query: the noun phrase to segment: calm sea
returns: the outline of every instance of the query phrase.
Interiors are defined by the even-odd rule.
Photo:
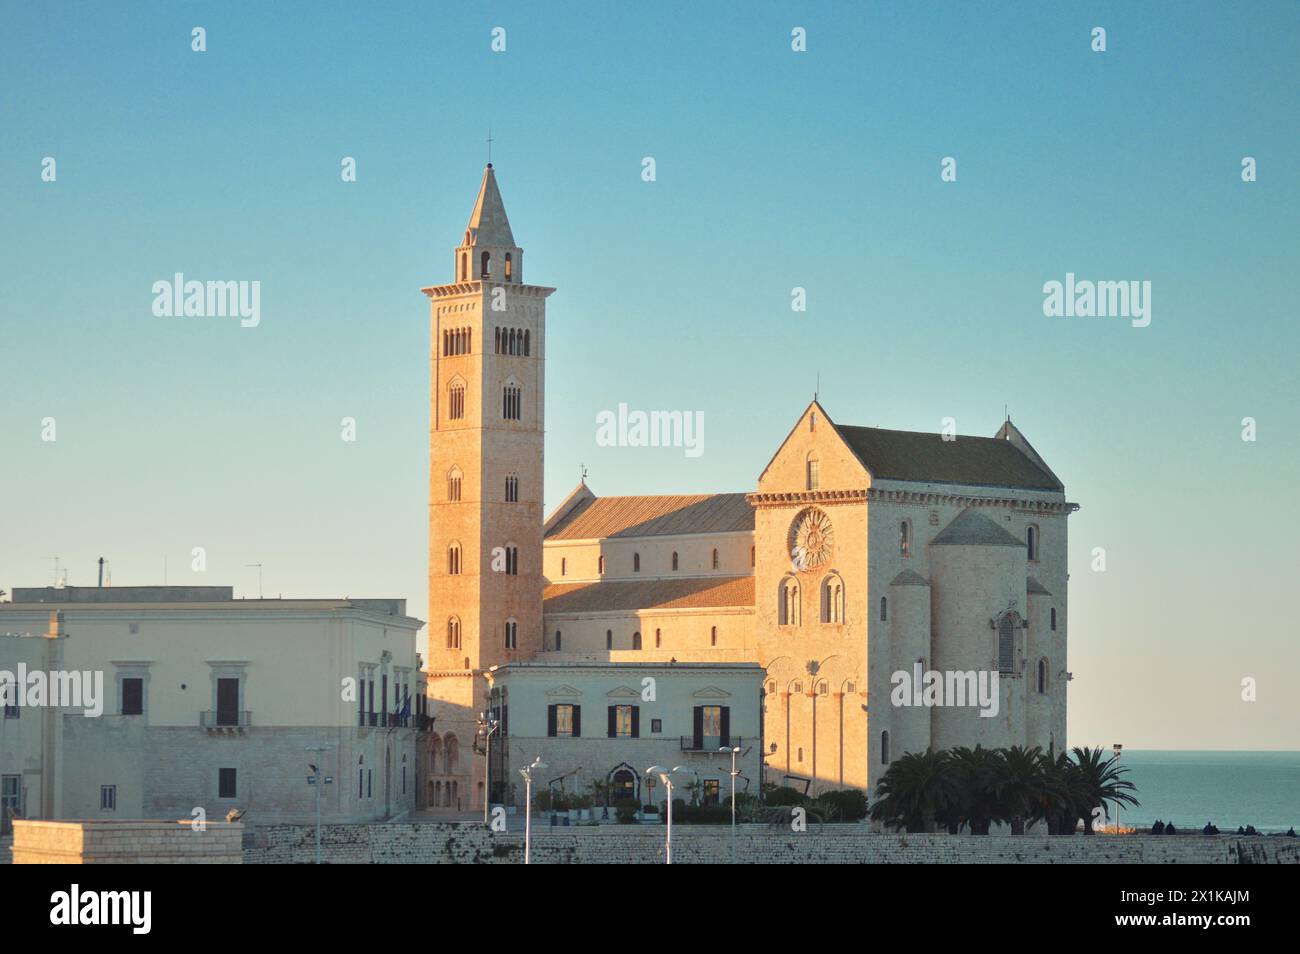
[[[1126,827],[1149,828],[1157,818],[1174,822],[1179,829],[1200,829],[1210,820],[1225,832],[1251,823],[1261,832],[1284,831],[1293,826],[1300,832],[1300,752],[1157,751],[1125,750],[1120,763],[1130,770],[1125,777],[1137,786],[1138,809],[1121,808],[1120,822]]]

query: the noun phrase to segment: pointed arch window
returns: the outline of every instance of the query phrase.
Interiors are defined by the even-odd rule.
[[[606,650],[613,650],[613,637],[612,630],[607,630],[606,637]]]
[[[450,502],[459,502],[461,497],[463,473],[457,465],[449,471],[447,477],[447,500]]]
[[[519,570],[518,549],[517,545],[507,545],[505,549],[505,571],[507,575],[518,575]]]
[[[458,617],[454,616],[448,618],[447,625],[447,649],[459,649],[461,646],[461,624]]]
[[[713,626],[711,629],[711,634],[710,645],[716,648],[717,644],[717,627]]]
[[[458,575],[461,573],[462,557],[460,543],[454,542],[448,546],[448,575]]]
[[[1040,658],[1037,665],[1037,694],[1046,694],[1048,690],[1048,681],[1049,677],[1048,662],[1046,658]]]
[[[562,633],[559,629],[555,631],[554,647],[555,651],[560,651],[562,647]]]
[[[640,572],[641,566],[640,556],[639,553],[634,552],[633,557],[633,572]]]
[[[907,557],[911,556],[911,520],[904,520],[900,522],[899,533],[899,549],[902,556]]]
[[[632,644],[632,650],[642,650],[642,639],[640,631],[633,633]]]
[[[655,633],[655,648],[657,649],[661,647],[661,629],[656,628]]]
[[[511,253],[507,252],[504,259],[504,277],[505,281],[510,282],[512,279],[512,265],[513,265]]]
[[[1028,560],[1031,562],[1039,562],[1039,550],[1040,544],[1039,531],[1036,525],[1030,525],[1027,529],[1027,540]]]
[[[490,260],[490,253],[487,251],[482,251],[480,258],[481,265],[480,270],[480,277],[484,279],[490,278],[490,272],[489,268]]]
[[[517,421],[521,419],[522,400],[521,399],[522,391],[519,385],[510,382],[503,389],[503,418],[507,420],[513,420]]]
[[[673,571],[677,571],[679,567],[679,563],[678,554],[676,551],[673,551],[671,557],[671,567]]]
[[[505,628],[505,649],[510,650],[517,649],[517,644],[518,624],[515,619],[511,618],[506,621]]]
[[[511,474],[506,476],[505,497],[505,502],[518,502],[519,496],[519,486],[518,475]]]
[[[880,599],[880,610],[879,617],[882,622],[888,620],[888,614],[887,597],[882,596]]]
[[[1018,619],[1015,613],[1008,612],[1001,617],[997,625],[997,662],[999,672],[1009,673],[1014,672],[1015,654],[1015,631]]]
[[[462,381],[456,380],[449,387],[449,408],[448,415],[450,420],[460,420],[465,418],[465,387]]]

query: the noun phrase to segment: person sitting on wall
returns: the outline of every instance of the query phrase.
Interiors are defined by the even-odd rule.
[[[1177,831],[1172,821],[1165,826],[1165,834],[1170,835],[1177,834]]]
[[[1248,824],[1245,829],[1245,835],[1258,835],[1259,833],[1253,825]]]
[[[1151,834],[1156,835],[1160,835],[1165,833],[1165,825],[1161,820],[1157,820],[1153,825],[1151,829]]]
[[[1285,834],[1287,837],[1291,837],[1293,838],[1297,837],[1294,827],[1290,827]]]

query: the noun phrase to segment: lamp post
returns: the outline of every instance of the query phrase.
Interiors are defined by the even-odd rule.
[[[731,843],[732,863],[736,864],[736,779],[739,774],[737,766],[737,757],[741,751],[738,746],[733,747],[721,746],[718,752],[731,752],[731,766],[730,773],[731,781]]]
[[[541,761],[540,757],[536,757],[533,762],[523,769],[519,769],[520,774],[524,778],[526,787],[525,814],[525,847],[524,862],[527,866],[530,862],[531,809],[531,791],[534,771],[544,769],[548,767]]]
[[[1116,834],[1120,835],[1120,804],[1117,798],[1115,802],[1116,816]],[[1114,759],[1118,762],[1122,753],[1123,745],[1116,742],[1113,746]]]
[[[671,864],[672,802],[672,792],[673,786],[672,777],[673,773],[688,771],[684,766],[678,766],[670,769],[657,765],[653,765],[646,770],[646,776],[658,777],[663,783],[666,789],[667,812],[666,827],[666,864]]]
[[[499,728],[500,722],[491,715],[490,711],[484,711],[478,720],[478,726],[480,733],[484,735],[485,741],[484,821],[485,826],[489,823],[489,808],[491,800],[490,779],[491,737]]]
[[[331,776],[322,776],[319,766],[315,764],[309,764],[312,773],[308,778],[308,784],[315,785],[315,812],[316,816],[315,829],[315,864],[321,865],[321,789],[323,784],[332,784],[333,780]],[[334,750],[332,745],[324,744],[306,747],[306,752],[322,753]]]

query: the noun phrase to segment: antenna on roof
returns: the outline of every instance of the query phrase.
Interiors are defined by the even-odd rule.
[[[820,388],[820,373],[818,370],[816,377],[816,384],[814,394],[814,401],[817,401]]]
[[[585,486],[585,481],[587,474],[587,469],[585,464],[580,464],[580,482]]]

